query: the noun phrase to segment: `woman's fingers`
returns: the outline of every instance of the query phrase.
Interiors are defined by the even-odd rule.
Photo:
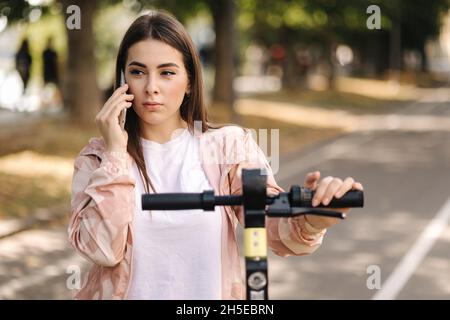
[[[345,195],[348,191],[353,190],[358,190],[363,191],[363,187],[361,183],[357,182],[356,183],[352,177],[348,177],[344,182],[344,183],[340,189],[336,194],[335,196],[336,198],[340,198]]]
[[[118,150],[122,151],[126,149],[128,138],[127,132],[120,127],[119,120],[119,115],[121,111],[132,106],[132,101],[135,97],[131,94],[127,94],[128,85],[124,85],[115,90],[115,91],[101,109],[97,115],[95,120],[100,131],[105,141],[108,150]]]
[[[122,101],[113,106],[108,106],[105,111],[102,112],[97,115],[96,120],[97,122],[106,123],[113,123],[117,122],[120,113],[124,108],[128,108],[132,106],[132,103],[127,101]]]
[[[314,171],[316,172],[311,172],[306,175],[304,183],[304,187],[314,190],[317,188],[317,182],[320,178],[320,172],[318,171]]]
[[[126,107],[130,107],[132,104],[132,100],[134,99],[134,95],[130,94],[124,94],[120,96],[118,96],[108,104],[105,104],[104,109],[103,107],[102,114],[103,118],[113,118],[118,117],[121,111],[122,110]]]
[[[128,84],[125,84],[116,89],[112,95],[111,96],[112,99],[114,99],[114,98],[123,94],[126,93],[128,89],[129,89]]]
[[[347,177],[343,182],[341,179],[328,176],[318,183],[312,203],[313,207],[317,206],[321,203],[326,206],[330,203],[334,196],[336,198],[341,198],[345,193],[352,189],[357,190],[363,190],[362,184],[354,181],[353,177]],[[320,226],[322,228],[327,228],[339,222],[339,219],[332,218],[326,217],[312,216],[308,216],[308,220],[314,220],[312,225],[316,226]],[[344,213],[348,213],[351,208],[327,208],[327,210],[339,212]]]
[[[119,118],[120,113],[123,109],[128,108],[132,106],[132,103],[127,101],[124,101],[119,103],[113,108],[115,109],[111,110],[112,115],[111,119],[112,117],[114,120],[114,121]]]
[[[353,185],[355,182],[353,178],[351,177],[347,177],[344,181],[342,185],[336,193],[335,196],[336,198],[340,198],[348,191],[352,189]]]
[[[117,98],[120,98],[125,95],[128,89],[129,89],[128,84],[123,84],[125,85],[121,86],[115,90],[105,103],[104,106],[112,105]]]
[[[333,198],[340,198],[345,195],[348,191],[352,190],[363,190],[362,184],[354,181],[353,177],[347,177],[343,182],[340,178],[327,177],[318,183],[318,186],[313,199],[312,205],[315,206],[319,205],[321,203],[326,206],[330,203]]]
[[[329,183],[327,188],[322,198],[322,201],[321,201],[325,206],[329,204],[335,195],[341,187],[343,183],[343,181],[339,178],[333,178],[333,180]]]
[[[132,102],[125,99],[123,100],[118,100],[110,110],[110,112],[113,114],[110,116],[119,116],[120,111],[122,111],[122,109],[126,107],[130,107],[133,103]]]
[[[132,101],[134,99],[134,95],[132,94],[123,94],[116,97],[112,100],[111,101],[111,105],[115,105],[123,101]]]
[[[125,94],[128,89],[128,85],[126,84],[125,84],[114,91],[113,93],[104,104],[103,106],[100,110],[97,115],[97,119],[101,118],[101,119],[105,118],[105,115],[109,113],[109,111],[115,104],[116,99],[122,97],[124,93]]]
[[[333,177],[329,176],[323,179],[319,182],[313,198],[312,204],[314,207],[320,204],[321,203],[329,184],[333,181]]]
[[[115,90],[111,96],[108,99],[105,103],[104,106],[108,105],[117,97],[127,92],[128,88],[128,84],[123,84],[125,85],[121,86]]]
[[[363,191],[363,187],[361,183],[357,182],[355,182],[352,187],[352,189]]]

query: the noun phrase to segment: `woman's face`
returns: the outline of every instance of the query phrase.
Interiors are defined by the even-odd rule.
[[[159,125],[175,117],[180,118],[179,110],[185,94],[189,92],[189,81],[182,55],[178,50],[158,40],[149,39],[135,43],[129,48],[125,65],[125,79],[129,86],[130,93],[134,94],[133,107],[140,119],[146,123],[152,125]]]

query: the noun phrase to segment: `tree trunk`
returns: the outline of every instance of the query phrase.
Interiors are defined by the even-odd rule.
[[[401,1],[399,0],[394,8],[392,20],[392,28],[390,34],[390,69],[394,76],[398,76],[398,75],[402,68],[402,59],[401,36],[401,13],[400,9]]]
[[[233,108],[235,98],[235,94],[233,88],[233,81],[235,74],[235,59],[236,55],[235,51],[236,33],[234,29],[235,21],[235,11],[236,9],[234,0],[209,0],[208,3],[213,17],[216,36],[215,43],[215,77],[213,93],[213,104],[222,106],[230,110],[232,120],[237,120],[237,116]]]
[[[428,62],[425,47],[425,43],[421,46],[420,50],[421,58],[421,67],[420,69],[422,73],[428,72]]]
[[[68,52],[63,91],[65,104],[69,109],[71,120],[81,124],[90,124],[94,123],[95,117],[101,107],[102,100],[96,77],[96,63],[94,53],[95,42],[93,30],[93,19],[96,9],[96,1],[84,0],[80,0],[75,3],[81,10],[81,29],[72,29],[66,28],[68,41]],[[63,5],[63,9],[66,14],[66,20],[72,13],[66,13],[67,7],[71,5],[73,1],[67,0],[60,0]]]
[[[363,52],[362,59],[362,74],[366,77],[372,78],[376,76],[377,62],[379,59],[379,42],[374,40],[370,38],[370,40],[366,40],[362,52]]]
[[[298,84],[299,78],[298,72],[299,68],[296,56],[295,48],[290,44],[284,44],[285,52],[285,59],[283,63],[283,73],[282,80],[283,88],[290,89],[296,89]]]
[[[336,45],[335,36],[335,35],[331,29],[326,29],[324,37],[325,41],[324,42],[324,46],[325,58],[329,68],[328,79],[328,89],[331,90],[335,90],[336,86],[335,56]]]
[[[285,55],[283,61],[283,67],[282,84],[283,88],[290,89],[296,89],[301,81],[303,74],[301,74],[300,65],[297,58],[296,48],[297,36],[288,28],[284,27],[280,29],[279,37],[281,44],[285,51]]]

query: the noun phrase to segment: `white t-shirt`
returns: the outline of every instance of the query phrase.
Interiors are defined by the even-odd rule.
[[[136,180],[136,206],[133,224],[133,250],[132,277],[127,299],[221,299],[221,213],[218,206],[214,211],[195,210],[159,211],[141,211],[141,196],[145,191],[135,163],[133,163],[133,173]],[[157,193],[174,192],[200,192],[213,189],[207,179],[201,165],[199,154],[199,140],[185,128],[180,135],[165,143],[161,144],[141,138],[147,171]]]

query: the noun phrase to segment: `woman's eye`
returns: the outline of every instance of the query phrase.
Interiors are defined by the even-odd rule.
[[[130,73],[134,75],[138,75],[142,74],[142,71],[138,70],[131,70]]]
[[[165,75],[175,75],[175,73],[171,71],[164,71],[160,74]]]

